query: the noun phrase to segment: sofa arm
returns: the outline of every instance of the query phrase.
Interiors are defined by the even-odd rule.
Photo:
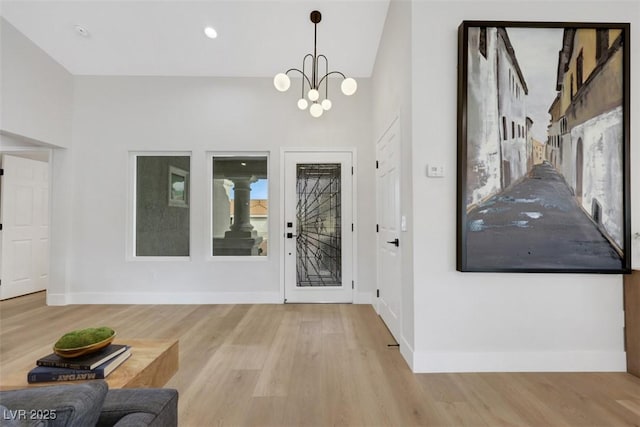
[[[107,383],[101,380],[96,380],[88,383],[50,386],[0,392],[0,404],[9,410],[3,415],[15,418],[23,425],[31,425],[34,421],[37,425],[58,426],[92,426],[97,422],[108,388]]]
[[[178,392],[174,389],[140,389],[112,389],[107,393],[97,425],[98,427],[115,426],[121,427],[130,426],[177,426],[177,412]]]

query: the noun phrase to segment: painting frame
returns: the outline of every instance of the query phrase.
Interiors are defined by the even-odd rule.
[[[169,166],[168,175],[168,205],[172,207],[189,208],[189,172],[174,166]],[[175,189],[181,187],[183,188],[180,191]]]
[[[465,21],[458,28],[457,147],[457,227],[456,269],[461,272],[626,274],[631,271],[630,130],[630,23],[494,21]],[[533,120],[527,115],[520,122],[506,119],[506,110],[526,101],[507,102],[502,100],[510,96],[515,99],[528,98],[529,92],[517,59],[518,51],[509,40],[509,29],[514,33],[531,30],[531,36],[561,29],[562,35],[555,62],[557,96],[549,105],[546,141],[536,140],[532,135]],[[547,188],[535,194],[533,184],[552,182],[572,197],[561,197],[562,208],[543,202]],[[521,168],[512,173],[514,167],[505,150],[508,140],[524,140],[525,161],[518,157]],[[590,154],[591,127],[596,124],[602,128],[599,147],[620,152],[610,160],[603,154]],[[478,54],[495,59],[495,79],[475,79],[483,73]],[[605,181],[593,178],[602,169],[607,170],[612,196],[604,190],[606,201],[597,199],[604,191],[594,184],[586,190],[585,180],[604,186]],[[486,109],[484,99],[478,95],[491,92],[495,80],[496,93],[514,93],[497,97],[496,105]],[[581,218],[581,210],[598,232],[593,234],[586,221],[570,222],[567,211]],[[506,84],[507,72],[500,78],[500,54],[509,60],[502,60],[503,68],[513,66]],[[600,234],[604,239],[591,239],[573,226],[584,223],[589,236]],[[620,92],[601,89],[615,83]],[[592,66],[586,59],[596,51]],[[595,40],[595,47],[589,46],[590,40]],[[494,64],[487,60],[487,70]],[[521,210],[526,202],[529,211]],[[587,135],[574,141],[576,135]],[[488,217],[478,219],[480,212]],[[515,221],[516,214],[524,218]],[[599,167],[584,168],[593,164]]]

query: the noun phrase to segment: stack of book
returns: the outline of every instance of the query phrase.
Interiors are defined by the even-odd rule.
[[[64,358],[54,353],[52,353],[37,360],[37,366],[29,371],[27,379],[29,383],[99,379],[104,379],[120,365],[131,356],[131,349],[129,345],[111,344],[106,347],[93,353],[73,358]]]

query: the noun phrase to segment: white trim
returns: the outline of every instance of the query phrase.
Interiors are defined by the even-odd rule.
[[[402,335],[400,345],[400,352],[403,357],[407,363],[412,372],[415,372],[414,367],[415,365],[414,360],[414,356],[415,352],[413,348],[410,344],[406,339],[404,335]]]
[[[622,351],[569,351],[535,352],[448,352],[426,351],[426,352],[413,352],[412,372],[417,373],[487,372],[626,372],[626,353]]]
[[[374,299],[374,293],[372,292],[357,292],[357,289],[354,293],[354,297],[353,304],[361,304],[372,305],[373,307]],[[356,289],[358,284],[357,281],[355,287],[356,287]]]
[[[282,302],[278,292],[201,292],[185,293],[181,292],[169,293],[150,292],[146,293],[84,293],[80,292],[67,294],[66,304],[164,304],[168,305],[181,304],[193,304],[197,305],[208,304],[281,304]]]
[[[63,306],[68,304],[67,299],[67,294],[55,294],[49,293],[47,290],[46,299],[46,304],[50,306]]]

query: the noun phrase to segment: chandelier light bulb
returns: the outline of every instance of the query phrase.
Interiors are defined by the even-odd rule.
[[[344,79],[341,85],[341,89],[344,95],[349,96],[353,95],[356,92],[357,88],[357,83],[355,79],[351,78],[348,78]]]
[[[320,117],[323,113],[324,110],[323,109],[321,105],[317,103],[313,103],[310,108],[310,114],[315,118],[316,118]]]
[[[216,30],[212,27],[207,27],[203,29],[205,34],[208,38],[213,39],[217,38],[218,35]]]
[[[318,90],[314,89],[310,89],[308,93],[308,99],[312,101],[317,101],[319,97],[319,93]]]
[[[324,99],[321,104],[321,107],[326,111],[330,110],[332,106],[332,102],[328,99]]]
[[[300,110],[304,110],[307,108],[308,104],[307,100],[303,98],[302,98],[298,100],[297,105]]]
[[[291,83],[290,79],[287,75],[283,73],[278,73],[274,78],[274,85],[277,90],[281,92],[286,92],[289,88]]]

